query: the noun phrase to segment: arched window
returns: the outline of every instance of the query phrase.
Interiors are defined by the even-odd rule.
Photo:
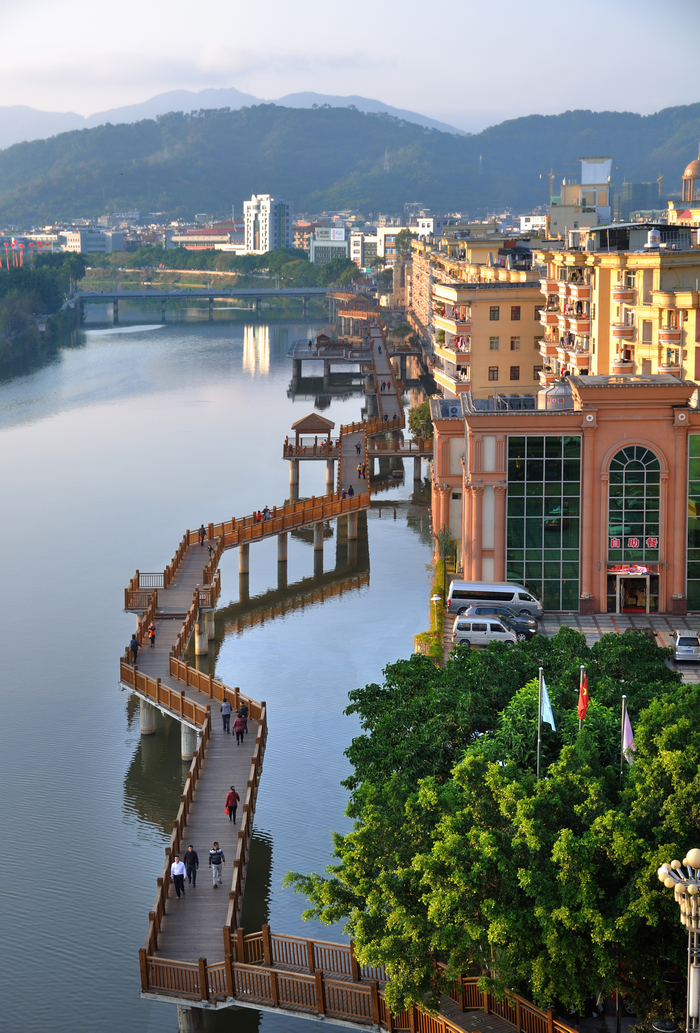
[[[658,562],[660,545],[659,534],[660,464],[656,455],[647,447],[631,445],[617,452],[610,462],[609,473],[609,537],[608,541],[609,557],[610,561],[637,562]]]

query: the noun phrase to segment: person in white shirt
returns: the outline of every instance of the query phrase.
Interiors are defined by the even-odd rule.
[[[178,900],[181,895],[185,897],[184,878],[186,874],[186,868],[183,862],[180,860],[179,855],[175,855],[171,868],[171,876],[175,889]]]

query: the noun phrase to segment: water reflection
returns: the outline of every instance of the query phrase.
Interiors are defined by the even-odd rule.
[[[140,737],[134,755],[124,780],[124,807],[127,814],[136,815],[139,822],[146,823],[169,837],[180,803],[180,798],[189,764],[181,760],[180,727],[178,722],[156,710],[156,733]],[[131,695],[126,704],[128,726],[131,730],[138,731],[139,721],[139,700]]]
[[[253,325],[244,326],[243,353],[243,369],[252,376],[259,375],[268,375],[270,367],[270,327],[266,325]]]

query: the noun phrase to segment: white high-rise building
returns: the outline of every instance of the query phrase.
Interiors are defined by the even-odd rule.
[[[290,204],[268,194],[252,195],[250,200],[243,203],[245,231],[245,253],[263,254],[278,248],[293,248],[292,212]]]

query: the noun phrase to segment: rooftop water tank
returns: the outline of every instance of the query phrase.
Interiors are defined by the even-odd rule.
[[[561,411],[573,408],[573,398],[572,389],[570,384],[568,378],[564,377],[550,386],[540,389],[537,396],[537,408],[541,410],[548,410]]]
[[[661,243],[661,235],[658,229],[653,228],[648,231],[647,241],[645,246],[648,248],[658,248]]]

